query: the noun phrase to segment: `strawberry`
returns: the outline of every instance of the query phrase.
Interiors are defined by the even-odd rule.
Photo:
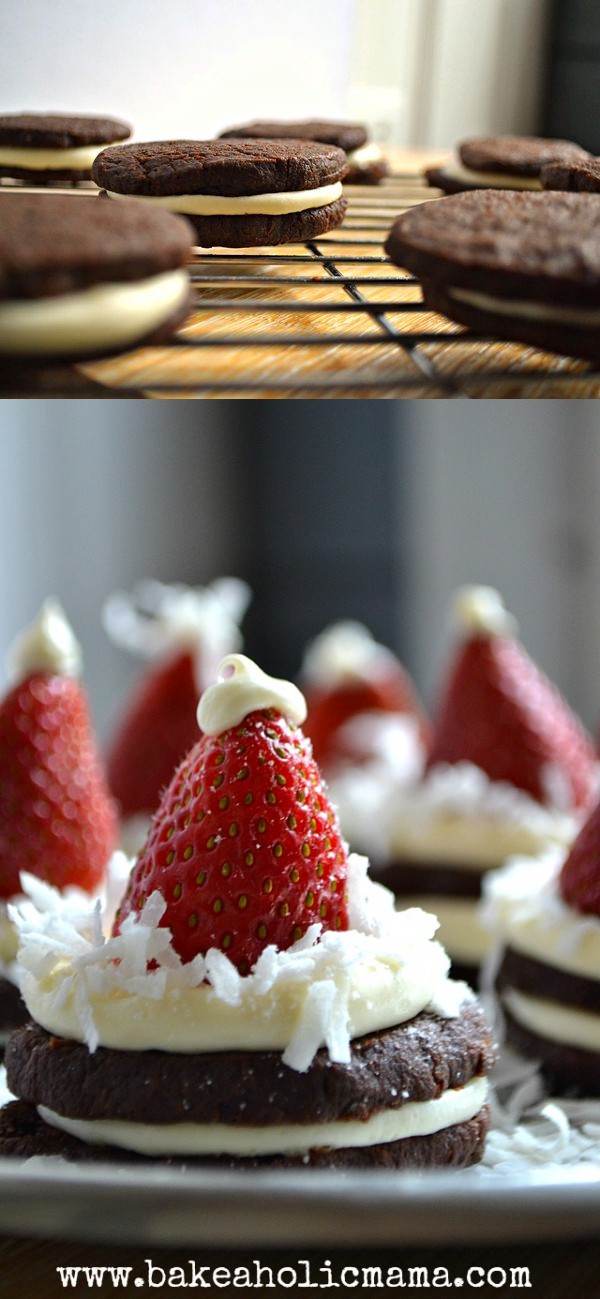
[[[580,912],[600,916],[600,804],[598,804],[580,831],[562,868],[559,878],[559,890],[565,902]]]
[[[523,646],[513,636],[478,629],[463,642],[454,663],[436,721],[429,765],[469,761],[483,770],[493,781],[506,781],[541,803],[566,809],[585,810],[593,799],[596,786],[596,762],[591,738],[554,686],[529,657]]]
[[[86,698],[77,679],[50,672],[32,672],[13,686],[0,705],[0,897],[7,898],[20,892],[20,871],[28,871],[60,889],[72,884],[92,892],[102,879],[109,856],[116,845],[117,829],[116,816],[96,749]]]
[[[316,920],[326,928],[348,928],[345,847],[309,743],[300,730],[273,707],[253,709],[239,722],[217,735],[204,734],[176,771],[158,809],[147,841],[134,868],[114,926],[115,934],[129,913],[142,907],[152,891],[159,889],[167,904],[161,923],[171,929],[174,946],[184,963],[216,946],[226,953],[242,974],[249,970],[269,943],[286,950]]]
[[[342,734],[342,728],[355,717],[365,714],[398,714],[414,719],[420,741],[425,749],[429,741],[429,725],[408,674],[391,651],[375,642],[369,630],[361,624],[351,621],[342,621],[327,628],[309,646],[305,655],[303,670],[308,711],[305,729],[312,742],[314,755],[319,764],[326,767],[339,759],[371,756],[367,749],[363,755],[355,743],[348,745],[347,733]]]
[[[192,654],[188,649],[150,667],[142,677],[123,714],[107,755],[107,772],[110,789],[119,804],[123,816],[153,812],[175,768],[199,737],[200,733],[196,717],[199,695]]]

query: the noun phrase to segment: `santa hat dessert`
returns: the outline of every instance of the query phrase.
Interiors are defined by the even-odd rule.
[[[34,624],[22,633],[9,652],[10,687],[0,703],[0,1031],[3,1041],[10,1028],[27,1018],[19,993],[16,969],[17,934],[9,916],[10,905],[23,893],[24,880],[43,892],[43,882],[54,887],[79,906],[97,892],[104,879],[117,837],[117,818],[98,753],[86,696],[78,679],[82,652],[58,602],[47,600]]]
[[[491,874],[484,888],[483,918],[500,939],[501,953],[495,960],[495,985],[505,1024],[506,1041],[530,1060],[535,1059],[550,1092],[600,1098],[600,803],[584,824],[569,853],[554,850],[540,860],[514,859],[502,870]]]
[[[486,587],[465,587],[456,594],[453,610],[458,642],[434,723],[433,738],[425,778],[407,797],[381,810],[378,837],[386,839],[378,876],[404,901],[429,906],[440,918],[442,940],[463,977],[473,978],[489,947],[489,936],[478,918],[477,907],[483,875],[515,854],[537,855],[553,844],[570,845],[599,787],[592,741],[564,700],[516,639],[516,625],[496,591]]]
[[[251,597],[248,586],[237,578],[220,578],[204,588],[148,581],[139,583],[131,593],[117,592],[107,600],[103,612],[105,629],[114,643],[149,660],[149,665],[137,680],[131,694],[123,706],[106,756],[109,785],[120,810],[122,842],[127,851],[134,853],[144,840],[151,816],[179,761],[198,739],[197,707],[200,695],[213,678],[222,655],[241,647],[239,625]]]
[[[16,1098],[0,1114],[1,1155],[62,1154],[70,1159],[169,1160],[188,1165],[374,1167],[464,1166],[480,1159],[488,1121],[486,1075],[494,1057],[488,1027],[471,991],[447,978],[448,958],[435,940],[436,918],[417,910],[397,913],[390,893],[368,879],[365,859],[349,857],[308,740],[300,729],[307,707],[296,686],[269,677],[242,655],[229,655],[200,701],[198,720],[202,735],[175,772],[158,808],[108,940],[93,917],[49,923],[20,910],[22,989],[33,1022],[12,1035],[6,1059],[8,1085]]]

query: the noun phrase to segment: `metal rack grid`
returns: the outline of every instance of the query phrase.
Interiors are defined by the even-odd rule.
[[[195,304],[189,319],[168,344],[72,368],[74,396],[83,381],[102,386],[99,395],[171,397],[596,397],[600,395],[600,370],[586,363],[472,333],[429,311],[423,304],[418,280],[390,263],[382,248],[392,221],[403,210],[436,196],[414,171],[395,171],[379,186],[348,187],[349,206],[343,226],[303,245],[251,251],[198,250],[190,269]],[[68,378],[63,378],[61,395],[68,395]]]

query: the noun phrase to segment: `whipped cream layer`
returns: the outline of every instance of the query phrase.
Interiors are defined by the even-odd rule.
[[[365,1121],[347,1120],[322,1124],[268,1125],[262,1127],[216,1124],[146,1124],[109,1120],[82,1120],[66,1118],[42,1105],[38,1107],[39,1116],[47,1123],[89,1143],[109,1144],[148,1155],[163,1156],[175,1155],[208,1156],[230,1155],[246,1157],[276,1154],[290,1155],[307,1153],[311,1148],[328,1147],[335,1149],[370,1146],[413,1137],[430,1135],[448,1126],[467,1121],[479,1113],[487,1098],[488,1086],[486,1077],[474,1077],[463,1088],[446,1090],[436,1099],[425,1102],[410,1102],[400,1107],[377,1113]]]
[[[166,903],[156,891],[139,914],[128,916],[118,936],[105,940],[98,912],[75,920],[62,914],[58,905],[44,912],[28,904],[10,911],[20,930],[19,970],[22,994],[32,1017],[50,1033],[85,1042],[92,1051],[99,1045],[125,1050],[158,1049],[175,1053],[238,1049],[270,1049],[283,1051],[283,1062],[300,1071],[307,1069],[319,1047],[326,1046],[333,1061],[349,1061],[351,1038],[402,1023],[428,1008],[448,1017],[456,1015],[469,993],[464,985],[447,980],[448,958],[433,936],[437,928],[436,918],[417,909],[396,914],[392,895],[367,877],[367,860],[353,855],[349,861],[348,884],[350,930],[323,933],[317,923],[286,952],[267,947],[248,976],[241,976],[225,954],[214,949],[184,965],[172,946],[170,931],[160,926]]]
[[[251,215],[282,215],[324,207],[337,201],[342,195],[342,183],[339,181],[329,185],[300,191],[267,193],[258,195],[228,196],[201,194],[177,194],[162,196],[135,194],[136,201],[146,202],[180,214],[203,216],[230,215],[236,216]],[[131,198],[131,196],[107,190],[110,199]]]
[[[91,145],[66,148],[45,148],[0,146],[0,167],[12,167],[43,171],[48,170],[68,170],[88,172],[96,158],[107,146],[105,142]]]
[[[563,901],[558,888],[558,877],[565,859],[565,851],[554,850],[537,859],[521,858],[508,862],[503,870],[491,873],[484,881],[481,920],[499,940],[522,954],[581,977],[600,981],[600,917],[580,913]]]
[[[420,783],[408,785],[400,783],[392,770],[382,772],[379,792],[371,787],[365,790],[365,817],[361,813],[360,772],[353,786],[354,808],[352,818],[355,830],[360,829],[360,847],[380,862],[408,860],[444,865],[454,864],[480,872],[502,865],[510,855],[539,855],[552,844],[570,845],[579,827],[579,821],[573,814],[542,805],[507,783],[491,781],[482,770],[469,762],[450,765],[441,764],[431,769]]]
[[[572,1005],[526,994],[515,988],[506,988],[502,994],[502,1002],[511,1013],[516,1021],[533,1034],[549,1041],[595,1053],[600,1052],[600,1014],[578,1009]]]
[[[541,180],[537,177],[529,177],[512,173],[495,172],[490,170],[483,171],[466,167],[459,159],[455,158],[443,166],[443,173],[449,179],[472,186],[497,189],[524,190],[542,190]]]
[[[600,309],[579,307],[556,306],[546,301],[540,302],[498,297],[487,294],[456,288],[447,288],[448,297],[479,310],[509,317],[593,330],[600,326]]]
[[[189,291],[189,278],[184,268],[140,280],[117,283],[102,283],[74,292],[39,299],[3,301],[0,305],[0,353],[11,355],[49,355],[78,354],[128,346],[151,333],[181,308]]]

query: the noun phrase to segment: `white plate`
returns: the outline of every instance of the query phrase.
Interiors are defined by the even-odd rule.
[[[422,1173],[335,1173],[313,1170],[286,1172],[179,1171],[154,1167],[134,1170],[104,1166],[84,1167],[49,1159],[25,1161],[0,1160],[0,1232],[9,1235],[154,1245],[308,1246],[432,1244],[581,1238],[596,1233],[600,1214],[600,1169],[594,1165],[550,1171],[499,1175],[479,1169]]]

